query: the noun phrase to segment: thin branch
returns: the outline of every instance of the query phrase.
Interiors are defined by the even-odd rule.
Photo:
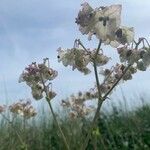
[[[102,40],[100,40],[98,46],[98,48],[97,49],[93,60],[94,68],[95,77],[98,91],[98,106],[94,117],[89,131],[84,143],[83,144],[81,150],[87,149],[85,148],[87,147],[90,137],[91,139],[91,133],[93,129],[99,115],[99,111],[101,107],[103,102],[101,96],[100,85],[98,75],[97,66],[96,61],[98,53],[99,53],[102,42]]]
[[[94,63],[93,61],[94,65],[94,70],[96,82],[98,91],[98,95],[100,101],[101,99],[101,95],[100,84],[98,76],[97,66],[96,62],[97,56],[99,52],[101,45],[102,41],[100,40],[97,50],[94,57]]]
[[[48,103],[50,109],[52,113],[52,115],[56,124],[57,124],[57,126],[62,137],[67,150],[70,150],[69,145],[67,142],[66,138],[59,124],[55,114],[53,108],[51,104],[49,95],[47,91],[47,87],[45,85],[42,74],[41,75],[41,79],[44,89],[46,95],[46,99]]]
[[[103,82],[102,84],[103,84],[108,80],[106,79],[110,79],[109,78],[112,74],[114,70],[112,70],[106,77]]]
[[[103,102],[112,91],[120,81],[124,76],[131,66],[131,64],[129,64],[126,68],[123,73],[120,77],[114,84],[110,89],[104,96],[102,99],[103,99]]]
[[[138,49],[138,47],[141,43],[143,40],[143,38],[139,38],[138,42],[136,43],[135,41],[135,46],[136,44],[135,49]]]
[[[147,39],[145,38],[143,38],[146,42],[150,49],[150,45]]]
[[[89,53],[89,52],[85,46],[83,44],[80,39],[77,39],[78,44],[88,53]]]

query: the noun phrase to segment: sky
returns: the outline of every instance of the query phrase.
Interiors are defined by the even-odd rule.
[[[75,22],[76,17],[80,8],[80,4],[86,1],[76,0],[12,0],[0,0],[0,70],[0,103],[4,103],[10,101],[16,101],[17,99],[28,98],[32,98],[29,88],[23,83],[18,83],[19,76],[25,67],[32,62],[36,62],[41,63],[43,58],[48,57],[50,60],[51,67],[57,70],[59,74],[58,78],[53,83],[53,88],[57,93],[56,101],[66,97],[73,93],[77,92],[80,90],[86,90],[93,86],[95,81],[93,74],[86,76],[77,71],[72,71],[70,67],[65,67],[57,61],[57,51],[58,47],[67,48],[72,48],[75,39],[80,38],[84,42],[87,47],[93,46],[94,48],[98,42],[95,38],[89,43],[86,36],[81,35]],[[130,26],[135,28],[136,37],[146,37],[150,41],[150,21],[149,17],[150,9],[150,0],[145,0],[141,1],[135,0],[88,0],[89,4],[93,7],[103,6],[114,4],[122,4],[122,24],[126,26]],[[120,94],[121,88],[125,94],[130,100],[135,95],[143,94],[144,95],[149,95],[150,86],[150,79],[149,70],[145,72],[140,72],[133,76],[133,80],[124,83],[117,88],[113,95],[113,99]],[[117,60],[116,51],[108,46],[104,47],[106,54]],[[135,98],[132,102],[129,100],[133,107],[137,102]]]

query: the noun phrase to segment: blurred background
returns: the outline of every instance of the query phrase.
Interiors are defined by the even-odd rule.
[[[58,71],[59,75],[53,82],[53,88],[57,93],[57,97],[53,100],[55,104],[58,104],[60,99],[65,98],[71,94],[80,90],[84,91],[94,86],[95,80],[93,74],[85,76],[76,70],[72,72],[71,67],[65,67],[57,61],[57,51],[58,47],[67,48],[72,48],[75,39],[80,38],[86,47],[97,47],[98,41],[95,37],[89,43],[86,36],[81,35],[75,22],[76,17],[80,8],[80,4],[86,1],[76,0],[77,1],[63,0],[59,1],[55,0],[1,0],[0,3],[0,98],[1,104],[5,104],[11,102],[24,98],[32,98],[29,88],[23,83],[19,84],[18,79],[24,68],[29,64],[35,61],[39,63],[46,57],[50,58],[51,67]],[[149,17],[150,9],[150,1],[148,0],[141,1],[133,0],[88,0],[89,4],[94,7],[116,4],[122,4],[122,25],[133,27],[135,28],[136,38],[141,37],[146,37],[150,41],[150,21]],[[149,69],[145,72],[139,72],[134,75],[132,80],[119,85],[118,87],[111,96],[112,101],[117,104],[123,92],[125,96],[129,107],[137,106],[141,104],[141,100],[138,100],[140,96],[144,96],[148,102],[150,87],[150,82]],[[111,66],[116,62],[112,59],[118,60],[117,51],[108,46],[104,47],[104,48],[104,53],[111,57],[112,57]],[[110,99],[105,103],[106,107],[110,102]],[[39,103],[34,102],[37,106]]]

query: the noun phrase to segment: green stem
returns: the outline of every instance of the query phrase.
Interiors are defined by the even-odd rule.
[[[70,149],[65,136],[59,124],[55,114],[53,110],[52,106],[49,99],[47,99],[48,104],[52,113],[54,120],[56,123],[59,130],[59,132],[60,132],[62,137],[67,150],[71,150]]]
[[[44,89],[46,95],[46,99],[48,103],[50,109],[52,113],[53,118],[55,122],[62,137],[67,150],[70,150],[69,145],[65,136],[59,124],[55,114],[52,106],[50,101],[51,99],[49,97],[48,90],[47,92],[47,87],[45,85],[42,74],[41,73],[41,78]]]
[[[88,53],[90,52],[88,51],[86,47],[85,49],[85,47],[80,40],[79,38],[78,40],[77,40],[79,45]]]
[[[91,133],[93,129],[99,115],[99,111],[101,107],[103,102],[101,96],[100,85],[98,75],[97,66],[96,62],[97,56],[99,52],[102,42],[102,40],[100,40],[98,46],[98,48],[97,49],[93,60],[94,68],[95,77],[98,91],[98,106],[94,117],[89,131],[84,143],[83,144],[81,150],[87,149],[85,148],[87,147],[90,137],[91,139]]]

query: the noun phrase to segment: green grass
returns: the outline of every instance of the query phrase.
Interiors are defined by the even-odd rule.
[[[88,144],[87,150],[130,150],[149,150],[150,146],[150,105],[145,105],[135,110],[136,111],[126,112],[120,111],[113,107],[113,112],[110,114],[102,113],[101,117],[98,121],[98,128],[93,129],[92,137]],[[14,119],[14,126],[28,146],[28,150],[66,150],[60,135],[52,119],[47,119],[49,114],[41,116],[38,120],[33,119],[27,122],[26,123],[25,129],[24,129],[21,118]],[[65,116],[60,122],[62,128],[66,136],[72,150],[78,150],[85,138],[87,134],[90,124],[90,119],[81,119],[71,120]],[[21,145],[13,129],[9,123],[2,118],[0,121],[0,150],[21,150]]]

